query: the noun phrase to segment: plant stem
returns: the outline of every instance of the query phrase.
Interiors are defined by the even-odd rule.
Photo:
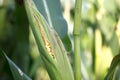
[[[81,67],[80,63],[81,65],[80,58],[80,29],[81,15],[81,10],[82,4],[82,0],[76,0],[75,7],[75,12],[74,25],[73,35],[74,37],[74,59],[75,69],[75,73],[74,74],[75,80],[81,80]]]

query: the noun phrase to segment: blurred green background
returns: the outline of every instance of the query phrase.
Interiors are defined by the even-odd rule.
[[[81,61],[82,68],[81,66],[82,76],[83,80],[103,80],[107,72],[111,62],[112,58],[116,55],[120,53],[120,24],[120,0],[83,0],[82,3],[82,12],[81,16],[82,16],[81,33],[80,43],[81,43]],[[31,77],[32,77],[33,80],[50,80],[48,75],[44,67],[44,65],[41,59],[40,58],[38,50],[32,33],[30,28],[25,10],[22,0],[0,0],[0,48],[5,51],[10,58],[11,59],[19,66],[21,70]],[[63,10],[63,14],[68,24],[68,34],[70,38],[72,43],[73,43],[73,37],[72,33],[73,29],[74,9],[75,1],[73,0],[61,0],[62,10]],[[0,55],[0,80],[13,80],[9,67],[7,63],[2,57],[2,55]],[[115,73],[115,80],[119,80],[120,79],[119,74],[120,74],[120,70],[119,65]],[[69,58],[71,62],[72,67],[73,65],[73,49],[72,47],[72,51],[68,53]]]

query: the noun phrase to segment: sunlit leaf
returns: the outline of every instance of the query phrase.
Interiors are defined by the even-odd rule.
[[[116,11],[116,7],[115,0],[104,0],[103,5],[108,12],[114,13]]]
[[[114,33],[113,32],[111,40],[108,42],[108,44],[110,47],[112,51],[113,55],[117,55],[119,52],[119,43],[117,35]]]
[[[111,17],[113,16],[108,15],[104,15],[102,19],[99,21],[100,27],[100,28],[102,32],[105,36],[106,40],[109,41],[111,39],[114,32],[115,22],[114,18]]]
[[[117,6],[120,10],[120,0],[115,0]]]
[[[95,11],[95,7],[89,2],[83,2],[84,6],[83,4],[83,9],[82,16],[81,16],[83,20],[85,20],[89,21],[93,23],[95,22],[95,15],[96,15]],[[89,14],[89,15],[88,16],[88,14]]]

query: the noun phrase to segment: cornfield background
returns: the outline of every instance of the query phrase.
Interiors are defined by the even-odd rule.
[[[103,80],[105,77],[108,71],[113,58],[117,55],[119,56],[120,50],[120,0],[82,0],[82,10],[81,17],[80,38],[80,44],[81,64],[81,68],[82,80]],[[30,27],[23,1],[21,0],[0,0],[0,49],[2,49],[7,55],[22,71],[32,79],[35,80],[50,80],[50,78],[47,71],[46,70],[45,65],[43,61],[40,56],[33,34]],[[53,25],[60,25],[57,27],[55,27],[56,32],[57,32],[61,39],[67,51],[67,54],[69,58],[72,68],[74,68],[74,61],[73,34],[74,15],[75,5],[75,0],[60,0],[62,13],[67,23],[62,24],[55,18],[60,16],[53,16],[58,12],[59,15],[59,10],[56,11],[55,11],[53,7],[50,17],[57,22],[53,22]],[[0,53],[0,80],[14,80],[9,65]],[[43,9],[39,7],[43,5],[40,1],[42,0],[33,0],[38,9],[38,11],[42,11],[42,15],[44,15],[46,20],[47,18],[44,14],[44,9]],[[115,70],[113,78],[115,79],[113,80],[119,80],[120,78],[120,69],[119,65],[115,65],[117,66]],[[54,1],[49,3],[48,7],[53,4],[56,4],[56,8],[58,6],[57,5]],[[116,62],[119,63],[119,60]],[[67,30],[68,27],[68,32]]]

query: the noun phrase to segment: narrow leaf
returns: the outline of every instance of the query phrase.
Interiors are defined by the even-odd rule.
[[[4,52],[0,50],[0,54],[4,54],[3,55],[7,61],[10,67],[10,69],[15,80],[33,80],[29,78],[26,74],[22,72],[20,68],[18,68],[16,64],[10,60]]]
[[[120,62],[120,54],[118,54],[118,55],[114,57],[112,61],[109,69],[107,75],[106,75],[104,80],[112,80],[113,78],[114,73],[117,66]]]

